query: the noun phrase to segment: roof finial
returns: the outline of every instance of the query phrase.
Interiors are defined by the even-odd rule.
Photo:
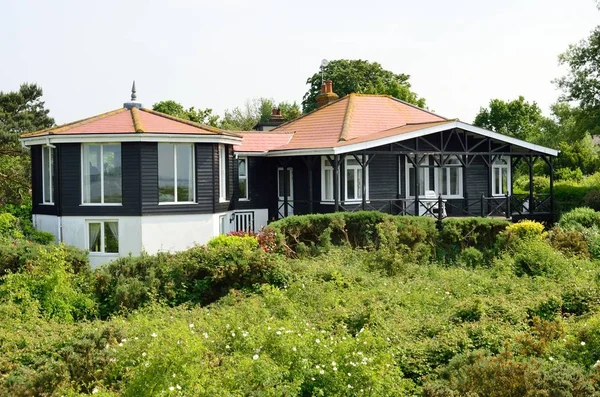
[[[137,97],[136,95],[136,91],[135,80],[133,82],[131,96],[131,100],[132,102],[136,101]]]

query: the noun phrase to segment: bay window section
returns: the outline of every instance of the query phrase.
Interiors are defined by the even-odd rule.
[[[53,198],[54,172],[53,168],[54,160],[54,149],[49,146],[42,146],[42,204],[53,204],[54,202]]]
[[[501,156],[493,162],[492,169],[492,195],[497,196],[502,196],[507,194],[511,194],[510,173],[510,159],[504,156]]]
[[[193,144],[180,144],[158,143],[158,173],[159,203],[194,203],[194,155]]]
[[[117,143],[115,144],[86,144],[82,145],[82,200],[83,204],[121,204],[122,200],[122,180],[121,145]]]
[[[248,157],[238,157],[238,189],[239,199],[244,200],[249,200],[248,172]]]
[[[88,245],[87,247],[90,253],[96,253],[119,254],[119,240],[118,221],[88,221]]]

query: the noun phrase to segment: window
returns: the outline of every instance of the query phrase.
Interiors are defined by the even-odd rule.
[[[88,248],[91,253],[119,253],[119,240],[118,221],[88,221]]]
[[[345,197],[347,201],[362,200],[362,193],[363,189],[362,182],[362,167],[356,159],[352,156],[347,156],[345,159]],[[366,169],[366,198],[368,198],[368,166]]]
[[[122,178],[121,155],[121,144],[86,144],[82,146],[82,187],[83,189],[82,200],[84,204],[120,204],[122,201]]]
[[[54,159],[53,158],[53,148],[49,146],[42,146],[42,190],[43,194],[42,201],[43,204],[53,204],[53,183],[54,179],[53,164]]]
[[[510,173],[510,159],[504,156],[499,156],[494,162],[492,168],[492,195],[497,196],[511,194]]]
[[[194,155],[193,144],[180,144],[158,143],[158,171],[159,203],[194,203]]]
[[[222,203],[227,200],[227,162],[225,146],[221,144],[218,147],[219,151],[218,152],[219,174],[219,199]]]
[[[248,157],[238,157],[238,180],[239,186],[238,184],[239,198],[242,200],[249,200],[248,171]]]
[[[420,158],[419,167],[419,196],[424,196],[427,191],[434,191],[437,195],[441,195],[446,198],[462,198],[463,193],[462,190],[463,167],[458,157],[454,155],[448,156],[443,167],[440,167],[438,162],[436,162],[433,156],[428,155]],[[414,197],[415,170],[413,163],[406,158],[406,191],[409,197]]]
[[[333,191],[334,181],[333,169],[326,156],[322,157],[321,172],[321,197],[322,201],[334,201],[334,195]]]

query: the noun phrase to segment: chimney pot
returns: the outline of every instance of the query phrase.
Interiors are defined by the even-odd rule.
[[[330,80],[326,80],[328,81],[324,82],[321,88],[321,93],[316,97],[317,107],[321,107],[334,101],[340,97],[335,93],[333,91],[333,82]]]

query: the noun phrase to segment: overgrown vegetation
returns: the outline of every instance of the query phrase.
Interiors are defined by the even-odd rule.
[[[26,259],[16,265],[1,255],[3,275],[0,281],[0,395],[235,395],[420,395],[431,396],[476,395],[497,396],[552,395],[588,396],[600,393],[600,309],[600,275],[597,236],[600,214],[584,207],[565,214],[553,230],[531,221],[516,224],[486,219],[447,220],[440,231],[429,218],[395,217],[373,212],[292,217],[274,223],[258,235],[220,236],[205,246],[175,254],[122,258],[91,272],[84,253],[46,241],[42,244],[26,240],[26,233],[15,217],[4,215],[0,235],[5,243],[29,246]]]

